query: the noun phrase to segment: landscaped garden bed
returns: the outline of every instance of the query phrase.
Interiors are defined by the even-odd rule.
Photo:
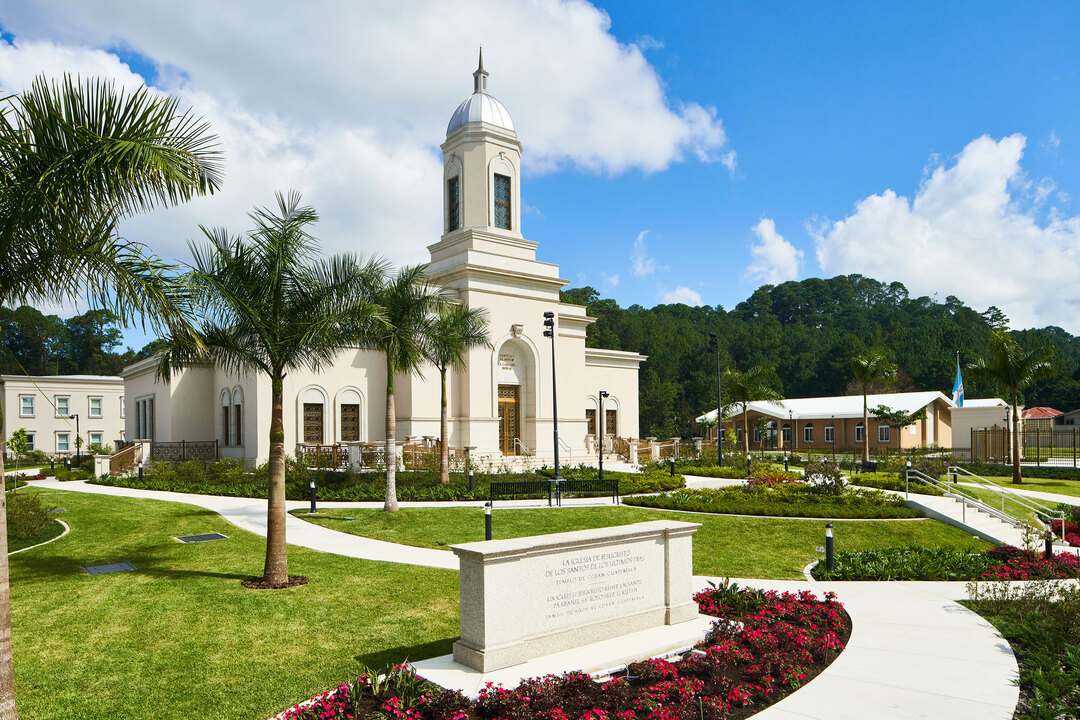
[[[1013,716],[1015,720],[1039,720],[1080,717],[1080,589],[1055,583],[1018,583],[1000,582],[973,588],[972,598],[962,603],[991,622],[1011,646],[1016,656],[1019,672],[1020,698]]]
[[[944,492],[940,488],[915,481],[905,484],[904,480],[891,473],[874,472],[872,473],[858,473],[851,476],[849,483],[856,486],[865,487],[882,490],[888,490],[896,492],[908,492],[915,494],[938,496],[943,496]]]
[[[866,551],[835,553],[833,571],[826,571],[824,562],[819,562],[811,571],[814,578],[820,580],[914,580],[923,581],[998,580],[1024,580],[1080,578],[1080,562],[1075,554],[1066,552],[1059,553],[1046,560],[1042,554],[1010,546],[999,546],[979,553],[972,548],[909,546]]]
[[[100,478],[90,482],[121,487],[241,497],[266,497],[268,466],[263,465],[249,472],[236,460],[220,460],[206,465],[202,461],[158,462],[146,465],[141,482],[137,476]],[[398,500],[406,501],[486,500],[489,496],[489,483],[497,481],[549,480],[553,474],[551,469],[542,468],[528,472],[474,472],[474,488],[470,492],[467,474],[451,472],[451,483],[444,485],[440,483],[438,470],[398,471],[396,478]],[[338,471],[305,468],[289,460],[286,477],[286,497],[290,500],[308,500],[310,482],[315,481],[319,499],[326,501],[383,501],[386,493],[385,473],[378,471]],[[664,491],[682,487],[686,484],[681,475],[671,476],[666,470],[643,473],[605,472],[605,479],[618,479],[621,494]],[[561,468],[562,477],[570,479],[596,479],[598,472],[596,468],[581,466]]]
[[[792,483],[766,488],[683,489],[656,495],[624,499],[624,504],[672,510],[725,514],[845,519],[920,518],[921,513],[904,505],[903,498],[873,490],[848,489],[838,495],[820,494],[811,486]]]
[[[278,717],[288,720],[322,720],[332,718],[375,718],[423,720],[708,720],[746,718],[781,699],[821,672],[842,650],[851,632],[850,620],[832,593],[820,600],[811,593],[774,593],[723,585],[695,595],[700,612],[720,619],[694,653],[677,662],[655,659],[633,664],[623,673],[597,681],[580,672],[529,679],[512,689],[495,686],[484,687],[476,700],[419,680],[407,666],[397,666],[383,677],[365,668],[353,683],[345,683],[305,705],[295,706]]]

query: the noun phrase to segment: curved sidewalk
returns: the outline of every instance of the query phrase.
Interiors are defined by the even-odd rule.
[[[835,592],[853,619],[853,633],[844,652],[818,677],[788,697],[754,716],[755,720],[910,720],[947,717],[951,720],[1011,719],[1020,693],[1014,682],[1018,670],[1012,650],[987,621],[953,601],[966,597],[966,584],[953,582],[821,582],[744,579],[738,585],[785,591]],[[457,570],[457,558],[451,552],[411,547],[340,533],[288,515],[286,529],[289,544],[359,558]],[[57,490],[182,502],[212,510],[240,528],[266,536],[266,500],[152,491],[46,480],[32,482],[33,486]],[[402,503],[403,507],[432,506],[482,506],[475,502],[453,503]],[[381,503],[320,503],[327,507],[381,507]],[[698,590],[721,579],[694,576]],[[304,502],[289,501],[289,510],[308,506]],[[537,507],[536,501],[525,501],[514,506]]]

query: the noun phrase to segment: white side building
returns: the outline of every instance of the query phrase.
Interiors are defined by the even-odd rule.
[[[536,259],[537,244],[521,233],[520,146],[510,114],[488,91],[488,74],[481,65],[474,74],[474,92],[453,112],[443,145],[444,235],[430,247],[429,275],[464,305],[487,308],[492,349],[473,349],[468,353],[466,371],[449,374],[449,439],[451,447],[474,447],[476,453],[491,456],[529,453],[545,459],[554,455],[552,382],[557,383],[558,425],[562,458],[583,455],[593,447],[600,390],[610,393],[604,401],[604,436],[638,437],[638,367],[645,357],[636,353],[585,347],[586,327],[594,321],[582,306],[560,303],[559,290],[569,282],[559,277],[559,266]],[[128,438],[165,442],[218,440],[221,455],[262,462],[269,455],[270,387],[266,377],[236,377],[210,367],[186,370],[166,384],[156,379],[152,359],[125,368]],[[291,455],[298,444],[326,445],[344,442],[378,442],[384,440],[385,368],[381,354],[345,348],[320,374],[298,373],[288,376],[284,387],[286,448]],[[419,375],[403,375],[394,379],[398,438],[439,436],[440,392],[438,372],[429,366]],[[543,334],[544,312],[555,314],[555,344]]]
[[[77,448],[77,430],[83,452],[90,445],[115,446],[116,441],[125,439],[125,409],[124,378],[113,376],[79,375],[55,376],[27,376],[3,375],[0,399],[4,420],[4,442],[19,428],[25,429],[30,439],[30,449],[40,450],[52,455],[74,455]]]

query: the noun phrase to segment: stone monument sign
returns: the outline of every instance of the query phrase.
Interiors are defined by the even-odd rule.
[[[460,564],[460,638],[453,648],[454,661],[485,673],[546,655],[662,625],[673,625],[697,619],[698,609],[692,598],[692,535],[700,525],[686,522],[653,521],[620,526],[506,540],[483,541],[452,546]]]

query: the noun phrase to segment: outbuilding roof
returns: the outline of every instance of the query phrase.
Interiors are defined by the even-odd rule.
[[[863,395],[858,395],[787,399],[775,403],[759,402],[749,402],[748,410],[778,418],[861,418],[863,414]],[[869,409],[883,404],[894,410],[901,410],[910,414],[914,413],[937,400],[941,400],[950,408],[955,407],[954,403],[942,393],[937,391],[875,394],[867,395],[867,405]],[[697,418],[698,423],[706,420],[715,421],[717,411],[713,410]],[[725,406],[725,418],[737,413],[741,409],[730,406]]]
[[[1064,412],[1048,407],[1039,406],[1025,409],[1022,414],[1022,419],[1036,419],[1053,418],[1065,414]]]

